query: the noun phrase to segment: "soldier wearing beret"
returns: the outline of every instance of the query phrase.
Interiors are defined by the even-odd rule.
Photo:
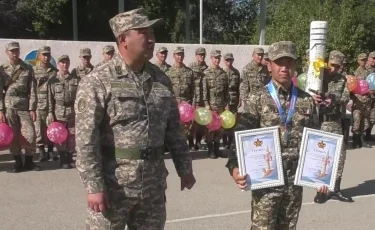
[[[149,20],[146,11],[141,8],[118,14],[112,18],[109,23],[115,36],[119,52],[112,60],[96,69],[80,82],[75,106],[76,116],[77,168],[87,194],[88,213],[87,220],[87,229],[124,229],[126,224],[131,229],[164,229],[166,218],[166,200],[165,196],[167,171],[164,161],[164,139],[171,153],[176,169],[181,180],[181,189],[187,188],[191,189],[195,182],[192,170],[192,160],[179,118],[179,113],[171,81],[157,66],[149,62],[153,55],[155,42],[152,27],[162,23],[162,19]]]
[[[15,161],[13,168],[10,172],[17,173],[26,170],[41,171],[40,167],[35,165],[33,158],[36,152],[36,147],[35,128],[34,123],[36,119],[37,100],[36,89],[36,80],[34,74],[33,69],[19,58],[20,52],[20,46],[18,42],[13,41],[6,44],[6,51],[9,61],[0,66],[1,82],[0,87],[0,121],[3,122],[7,121],[9,125],[13,130],[14,135],[12,143],[10,145],[9,149]],[[24,147],[25,153],[25,162],[23,163],[21,156],[21,148]],[[25,140],[22,147],[21,140],[22,136]],[[3,97],[3,91],[5,92],[5,96]]]
[[[279,125],[281,136],[280,140],[285,186],[261,189],[252,191],[251,212],[251,220],[252,224],[251,229],[296,229],[300,209],[301,211],[303,187],[294,185],[295,174],[299,158],[299,150],[304,127],[315,128],[319,128],[319,122],[315,112],[315,107],[313,99],[309,94],[292,85],[292,76],[296,67],[296,47],[292,42],[286,41],[282,41],[272,44],[269,48],[270,65],[272,74],[272,80],[265,86],[256,91],[252,91],[244,101],[244,111],[238,124],[235,130],[243,130],[263,128]],[[228,168],[231,175],[240,189],[246,188],[246,176],[239,176],[238,163],[235,145],[232,146],[226,167]],[[286,105],[290,103],[295,100],[294,114],[281,119],[279,112],[282,109],[276,105],[280,104],[286,111]],[[327,193],[328,190],[326,186],[319,187],[320,192]],[[281,102],[276,104],[273,98],[275,98]]]
[[[81,64],[77,67],[72,70],[71,74],[76,76],[80,78],[82,78],[92,71],[94,67],[91,63],[91,57],[92,59],[91,50],[88,48],[84,48],[80,50],[80,56]]]
[[[157,66],[164,72],[166,72],[172,67],[166,61],[168,54],[168,49],[165,47],[163,46],[158,49],[156,54],[157,60],[155,64]]]

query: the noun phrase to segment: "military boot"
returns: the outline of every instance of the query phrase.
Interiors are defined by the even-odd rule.
[[[372,146],[368,143],[367,142],[365,139],[365,136],[362,134],[361,133],[359,137],[360,139],[360,146],[366,148],[372,148]]]
[[[33,156],[31,156],[25,155],[25,158],[24,169],[28,171],[41,171],[41,167],[37,166],[33,161]]]
[[[51,145],[48,145],[48,153],[50,157],[52,160],[53,161],[57,161],[59,158],[58,157],[54,152],[53,147],[55,146]]]
[[[372,126],[369,126],[371,127],[367,129],[366,132],[366,138],[364,138],[368,141],[375,141],[375,140],[372,136],[371,134],[372,128]]]
[[[224,134],[222,138],[223,142],[223,146],[226,147],[228,144],[228,140],[229,136],[226,134]]]
[[[319,192],[317,192],[316,196],[314,198],[314,202],[318,204],[322,204],[326,202],[326,200],[327,202],[329,198],[326,194]]]
[[[214,151],[214,153],[216,156],[217,157],[223,158],[223,154],[221,150],[220,149],[220,142],[214,142],[214,147],[213,145]]]
[[[352,148],[355,149],[357,148],[359,143],[358,142],[358,134],[353,134],[352,139]]]
[[[211,159],[216,159],[218,158],[214,152],[213,145],[213,143],[212,142],[208,142],[207,144],[208,150],[208,157]]]
[[[335,200],[338,200],[344,202],[353,202],[355,201],[351,198],[353,197],[346,196],[342,193],[340,188],[341,184],[341,178],[338,178],[336,181],[335,185],[334,192],[331,193],[331,198]]]
[[[21,155],[13,155],[13,157],[15,161],[15,162],[12,169],[6,172],[11,173],[18,173],[23,171],[24,170],[23,165],[22,159]]]
[[[69,159],[67,155],[67,152],[63,151],[59,151],[60,159],[60,167],[64,169],[68,169],[72,168],[70,164]]]
[[[40,155],[39,156],[39,162],[41,162],[49,160],[50,158],[49,154],[47,154],[47,152],[45,150],[44,146],[39,146],[41,147],[38,147]]]
[[[234,137],[231,133],[231,135],[228,135],[228,146],[227,144],[226,149],[230,149],[234,139]]]
[[[76,166],[75,161],[73,159],[73,153],[69,151],[68,153],[67,151],[67,160],[72,168],[75,168]]]

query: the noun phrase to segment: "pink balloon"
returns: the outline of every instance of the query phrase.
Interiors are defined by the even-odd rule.
[[[68,132],[66,128],[62,123],[58,122],[52,122],[47,129],[47,136],[50,141],[54,143],[59,144],[63,143],[67,138],[68,134]]]
[[[180,121],[184,123],[189,122],[194,119],[194,110],[193,106],[186,102],[181,102],[178,106],[180,117]]]
[[[9,127],[9,125],[5,123],[0,123],[0,145],[1,147],[10,145],[13,140],[13,131],[11,127]]]
[[[210,124],[206,125],[206,126],[210,131],[214,131],[219,130],[222,124],[222,121],[220,116],[216,111],[212,111],[212,120]]]
[[[358,82],[357,86],[353,91],[354,94],[364,95],[368,93],[369,91],[369,85],[367,81],[362,79],[363,80],[358,80]]]

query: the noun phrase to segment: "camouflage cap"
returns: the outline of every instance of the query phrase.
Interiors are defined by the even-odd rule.
[[[221,51],[219,50],[212,50],[210,54],[212,55],[210,56],[217,57],[221,57]]]
[[[107,53],[112,51],[116,51],[115,50],[114,46],[110,45],[106,45],[103,49],[103,53]]]
[[[18,42],[12,41],[6,44],[6,50],[9,50],[20,49],[20,46]]]
[[[177,46],[173,51],[174,54],[180,53],[184,53],[184,48],[180,46]]]
[[[225,53],[223,57],[224,59],[225,60],[230,59],[234,59],[233,54],[231,53],[226,53],[226,55]]]
[[[148,17],[148,12],[143,8],[140,8],[121,13],[110,19],[109,22],[111,28],[116,38],[121,34],[129,30],[134,29],[148,28],[149,27],[158,25],[163,24],[164,20],[160,18],[159,19],[149,20]]]
[[[294,43],[290,41],[281,41],[279,42],[278,42],[271,44],[268,50],[268,55],[270,60],[273,61],[283,57],[289,57],[293,59],[297,59],[296,52],[296,47]]]
[[[59,62],[65,59],[70,60],[69,56],[67,55],[60,55],[62,56],[58,57],[57,62]]]
[[[358,60],[368,59],[367,58],[367,54],[366,53],[362,53],[358,55]]]
[[[51,48],[48,46],[43,46],[39,48],[38,51],[39,53],[43,54],[47,53],[51,53]]]
[[[268,52],[265,52],[263,58],[264,59],[268,60],[269,58]]]
[[[157,53],[166,52],[168,52],[168,49],[165,47],[164,46],[160,47],[157,51]]]
[[[370,58],[375,58],[375,52],[370,52],[368,56]]]
[[[84,48],[80,50],[80,57],[91,56],[91,50],[88,48]]]
[[[205,48],[201,47],[200,47],[195,50],[195,54],[206,54],[206,52]]]
[[[253,54],[256,54],[254,53],[259,54],[264,54],[264,49],[259,47],[258,47],[253,50]]]
[[[341,66],[343,63],[345,58],[344,54],[339,51],[335,50],[334,50],[330,52],[329,56],[329,60],[332,64],[336,64]]]

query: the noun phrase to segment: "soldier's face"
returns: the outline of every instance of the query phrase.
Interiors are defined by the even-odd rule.
[[[330,61],[328,63],[328,69],[329,73],[334,74],[338,73],[341,67],[340,65],[333,63]]]
[[[230,67],[232,66],[234,59],[226,59],[225,61],[224,59],[225,66],[229,68]]]
[[[164,52],[158,52],[156,55],[159,61],[164,62],[165,62],[166,59],[168,55],[168,52],[166,51],[162,51]]]
[[[39,61],[44,64],[50,63],[49,62],[51,58],[51,57],[50,53],[46,53],[42,54],[40,53],[38,57],[39,57]]]
[[[58,66],[59,70],[63,72],[67,72],[69,70],[70,64],[70,60],[66,59],[61,60],[59,63],[58,61]]]
[[[218,57],[211,56],[211,62],[214,67],[215,67],[219,66],[221,58],[221,56],[216,56]]]
[[[267,66],[268,64],[268,60],[264,59],[262,59],[262,63],[261,61],[262,65],[263,65]]]
[[[177,53],[173,55],[174,57],[175,62],[178,63],[182,63],[184,59],[184,53]]]
[[[10,60],[11,60],[15,61],[19,59],[20,54],[20,50],[18,49],[14,49],[12,50],[6,50],[6,53],[9,59]]]
[[[254,61],[259,64],[261,64],[263,59],[264,54],[262,54],[254,53],[252,56]]]
[[[289,57],[282,57],[274,61],[270,61],[271,74],[273,79],[282,84],[289,83],[290,83],[296,67],[296,60]]]
[[[153,56],[155,41],[154,32],[153,34],[153,30],[150,26],[150,28],[145,28],[132,30],[128,31],[128,32],[123,43],[123,45],[128,52],[128,53],[130,57],[135,59],[136,60],[150,60]]]
[[[371,66],[375,66],[375,59],[371,57],[369,57],[368,60],[368,64]]]
[[[196,54],[196,60],[199,62],[204,62],[206,55],[207,54]]]
[[[84,57],[80,57],[81,61],[84,65],[88,65],[89,64],[91,60],[91,56],[82,56]]]
[[[106,61],[108,61],[112,59],[114,55],[114,51],[110,51],[106,53],[103,53],[104,59]]]
[[[359,59],[358,62],[361,67],[364,67],[366,65],[367,59]]]

